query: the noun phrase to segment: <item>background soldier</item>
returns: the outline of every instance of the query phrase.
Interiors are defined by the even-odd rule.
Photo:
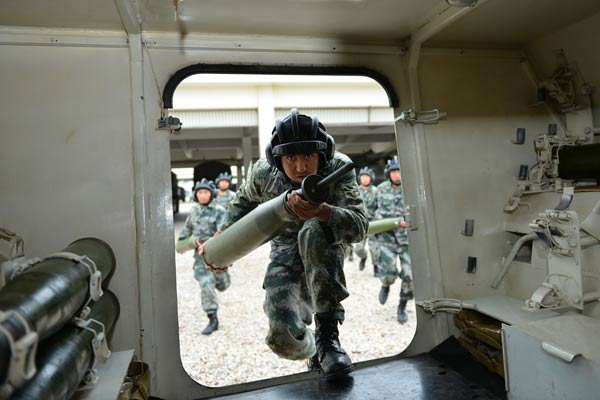
[[[232,176],[226,172],[218,175],[215,181],[218,190],[217,195],[215,199],[215,203],[221,206],[226,209],[231,201],[235,197],[235,192],[229,189],[231,184]]]
[[[195,263],[193,267],[194,277],[199,283],[201,290],[201,300],[202,306],[209,319],[209,323],[201,333],[207,336],[218,329],[218,320],[217,316],[218,300],[215,288],[220,291],[226,290],[230,284],[230,277],[228,272],[215,272],[207,268],[201,255],[204,243],[214,235],[226,212],[224,208],[212,201],[216,196],[217,191],[212,181],[208,181],[204,178],[194,186],[194,200],[198,203],[193,206],[178,239],[178,252],[183,252],[180,245],[182,241],[192,239],[194,247],[198,249],[194,254]]]
[[[263,286],[266,292],[264,308],[270,323],[266,342],[273,352],[284,358],[294,360],[310,358],[309,367],[315,369],[322,368],[326,378],[343,375],[353,370],[351,360],[341,346],[337,324],[344,321],[344,309],[340,302],[349,296],[346,286],[343,265],[345,247],[364,238],[368,225],[354,172],[349,173],[335,185],[327,202],[320,205],[314,205],[302,199],[295,190],[306,176],[313,174],[326,176],[350,161],[348,157],[335,151],[335,142],[316,117],[312,118],[293,109],[285,119],[277,121],[269,144],[266,149],[266,159],[260,159],[250,171],[247,179],[238,191],[220,228],[225,229],[262,203],[288,191],[287,206],[299,218],[286,224],[280,233],[271,242],[270,262],[265,275]],[[312,321],[315,312],[316,330],[314,334],[307,327]]]
[[[366,167],[359,170],[358,179],[360,184],[359,188],[365,207],[367,217],[370,221],[374,219],[377,207],[377,201],[376,197],[377,189],[374,184],[375,176],[374,171],[367,167]],[[355,252],[360,259],[359,266],[359,270],[363,270],[365,267],[367,256],[366,248],[367,236],[363,241],[357,244],[355,248]],[[374,276],[376,276],[378,268],[377,263],[376,242],[375,235],[369,235],[368,238],[369,248],[374,269]]]
[[[408,317],[405,312],[407,301],[413,298],[412,279],[412,274],[408,249],[408,239],[405,228],[407,223],[402,221],[401,228],[388,232],[377,234],[379,275],[382,285],[379,295],[379,302],[384,305],[387,300],[390,287],[399,276],[402,282],[399,305],[397,311],[397,318],[400,323],[408,322]],[[398,160],[394,155],[394,159],[388,160],[385,170],[385,174],[388,179],[377,187],[377,218],[390,218],[402,216],[404,212],[404,207],[401,186],[401,175]],[[400,259],[402,268],[399,274],[396,262],[397,255]]]

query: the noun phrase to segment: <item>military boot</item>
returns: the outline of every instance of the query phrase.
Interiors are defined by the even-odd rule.
[[[351,250],[348,256],[348,259],[351,263],[353,260],[353,250]]]
[[[400,300],[397,311],[397,317],[398,321],[402,324],[406,323],[408,320],[408,316],[405,311],[407,303],[407,300]]]
[[[382,286],[379,293],[379,301],[381,305],[385,304],[388,298],[389,292],[389,286]]]
[[[373,276],[376,277],[378,276],[379,272],[379,268],[375,263],[373,266]]]
[[[318,361],[326,378],[334,378],[346,375],[353,370],[353,365],[348,355],[341,347],[339,339],[338,320],[333,317],[333,313],[320,313],[315,315],[315,322],[316,328],[315,335]]]
[[[366,262],[366,258],[361,258],[359,264],[359,270],[361,271],[365,269]]]
[[[315,353],[312,357],[308,359],[307,364],[308,370],[311,371],[319,371],[321,370],[321,366],[319,362],[318,353]]]
[[[200,332],[204,335],[209,335],[215,331],[218,330],[218,320],[216,310],[215,312],[211,312],[207,314],[208,318],[209,318],[209,322],[205,329]]]

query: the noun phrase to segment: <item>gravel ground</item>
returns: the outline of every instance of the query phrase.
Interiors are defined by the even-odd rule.
[[[201,335],[200,331],[206,326],[208,320],[201,307],[199,286],[193,277],[193,253],[176,254],[178,310],[182,364],[192,378],[208,387],[224,386],[302,372],[306,370],[305,361],[293,361],[282,359],[270,351],[264,341],[268,328],[268,321],[262,309],[263,298],[262,281],[268,263],[270,247],[268,243],[237,262],[230,270],[232,286],[224,292],[219,292],[219,330],[208,336]],[[391,288],[388,302],[382,306],[377,299],[381,283],[373,276],[370,258],[364,271],[358,271],[358,261],[356,257],[353,263],[347,260],[345,265],[346,277],[350,297],[343,302],[346,312],[346,320],[340,328],[340,338],[342,345],[354,362],[358,362],[397,354],[403,351],[413,338],[416,328],[414,302],[410,301],[407,307],[409,322],[403,325],[397,323],[396,316],[400,286],[398,280]],[[175,217],[175,234],[179,234],[191,205],[182,203],[180,207],[181,213]]]

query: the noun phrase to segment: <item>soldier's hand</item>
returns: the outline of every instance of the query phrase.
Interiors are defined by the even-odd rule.
[[[400,227],[405,228],[407,227],[407,225],[406,221],[402,220],[399,225]]]
[[[293,191],[288,197],[287,202],[288,207],[302,220],[306,220],[315,217],[321,221],[326,222],[330,219],[331,211],[328,204],[315,205],[301,198],[297,193],[297,191]]]
[[[196,240],[195,243],[197,247],[198,254],[201,255],[203,254],[204,250],[204,245],[198,240]]]

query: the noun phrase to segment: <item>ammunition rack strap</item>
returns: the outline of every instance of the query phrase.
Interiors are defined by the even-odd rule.
[[[23,274],[36,265],[44,261],[51,259],[63,259],[74,262],[87,268],[89,272],[89,296],[83,307],[79,318],[85,318],[89,313],[89,308],[88,306],[91,301],[98,301],[103,294],[101,285],[102,279],[101,271],[98,270],[94,261],[85,255],[80,255],[68,252],[58,252],[42,258],[36,258],[28,260],[20,264],[16,267],[11,275],[11,280],[17,276]]]
[[[13,310],[7,311],[0,311],[0,333],[8,340],[11,354],[5,381],[0,384],[0,398],[8,398],[12,392],[22,386],[25,382],[33,377],[36,372],[35,359],[37,352],[37,347],[39,338],[36,332],[32,331],[27,321],[17,312]],[[24,334],[19,337],[15,337],[12,332],[15,329],[8,329],[7,326],[17,326],[23,330]]]
[[[73,324],[85,330],[89,331],[94,334],[91,343],[93,351],[93,359],[89,369],[85,372],[83,380],[83,385],[78,388],[78,390],[86,389],[96,384],[98,380],[97,372],[95,368],[98,362],[104,363],[110,357],[111,353],[107,341],[104,324],[92,318],[85,319],[77,318],[77,317],[72,320]],[[95,325],[96,329],[95,329],[90,325]]]

